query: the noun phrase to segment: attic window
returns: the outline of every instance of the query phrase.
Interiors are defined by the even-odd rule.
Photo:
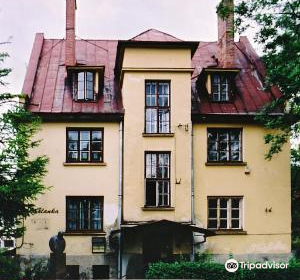
[[[79,68],[73,68],[69,69],[71,72],[72,82],[73,98],[75,101],[90,102],[96,101],[100,92],[99,89],[100,89],[101,81],[103,81],[103,72],[102,70],[97,68],[97,69],[91,68],[93,69],[83,68],[85,69]]]
[[[212,74],[211,77],[211,82],[212,96],[212,100],[215,101],[229,101],[229,80],[227,76],[223,74]]]

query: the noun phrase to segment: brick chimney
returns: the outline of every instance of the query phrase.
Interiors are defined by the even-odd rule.
[[[65,53],[65,65],[68,66],[74,66],[76,65],[75,44],[75,16],[76,4],[76,0],[66,0],[66,32]]]
[[[230,11],[228,17],[223,19],[218,15],[218,56],[219,62],[221,67],[226,68],[231,68],[235,66],[235,55],[234,32],[234,0],[221,0],[223,1],[223,5],[228,7],[229,11]]]

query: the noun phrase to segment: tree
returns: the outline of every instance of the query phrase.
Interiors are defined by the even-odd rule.
[[[265,143],[270,144],[270,148],[266,158],[270,160],[273,155],[281,151],[282,145],[288,141],[291,136],[298,137],[300,130],[300,26],[300,0],[236,0],[234,9],[235,17],[235,29],[240,33],[254,26],[256,31],[255,41],[262,46],[263,54],[262,58],[265,64],[267,72],[265,82],[265,88],[278,87],[282,93],[282,97],[265,106],[257,116],[257,120],[261,121],[271,132],[265,135]],[[221,17],[226,18],[231,11],[227,0],[222,0],[216,10]],[[274,116],[273,112],[280,108],[285,112],[279,116]],[[299,146],[295,148],[299,151]]]
[[[39,145],[39,141],[32,139],[39,128],[40,119],[20,106],[12,94],[5,93],[0,95],[0,108],[2,112],[0,119],[0,236],[11,237],[20,237],[25,231],[23,220],[37,211],[34,202],[39,194],[41,194],[48,188],[43,185],[43,178],[46,173],[46,166],[49,159],[45,156],[38,156],[33,158],[29,155],[31,150]],[[4,78],[10,73],[11,69],[0,67],[0,85],[6,85]],[[4,61],[4,58],[9,56],[3,52],[0,56],[0,63]]]

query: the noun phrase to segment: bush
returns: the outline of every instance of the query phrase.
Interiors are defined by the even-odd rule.
[[[15,258],[3,256],[0,256],[0,279],[3,280],[16,280],[20,279],[20,268],[19,264]]]
[[[151,279],[183,279],[226,280],[300,280],[300,264],[292,260],[289,264],[288,269],[254,269],[250,270],[244,269],[239,269],[234,273],[227,272],[223,264],[211,262],[186,262],[164,263],[162,262],[150,264],[146,274],[146,278]]]

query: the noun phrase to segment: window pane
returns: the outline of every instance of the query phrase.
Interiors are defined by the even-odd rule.
[[[227,203],[228,199],[226,198],[221,198],[220,201],[220,208],[227,208]]]
[[[208,223],[208,228],[211,229],[217,229],[217,220],[209,220]]]
[[[217,209],[209,209],[209,218],[217,218]]]
[[[231,228],[240,228],[239,224],[239,220],[232,220],[231,226],[233,227]]]
[[[91,160],[94,161],[102,161],[101,152],[92,152],[91,155]]]
[[[98,141],[96,140],[102,140],[102,131],[92,131],[92,140]]]
[[[78,158],[78,152],[75,152],[71,151],[73,152],[68,152],[68,160],[72,161],[76,161]]]
[[[149,206],[156,206],[156,183],[155,181],[151,181],[147,180],[146,183],[146,205]]]
[[[81,161],[88,161],[89,159],[89,153],[87,152],[82,152],[80,153],[81,157]]]
[[[232,208],[239,208],[240,200],[240,198],[232,198],[231,200],[231,204]]]
[[[75,140],[73,141],[78,140],[78,131],[68,131],[68,140]]]
[[[156,133],[157,131],[157,109],[146,109],[146,133]]]
[[[87,141],[80,141],[80,150],[83,151],[89,151],[89,143],[91,142]]]
[[[77,151],[78,147],[78,142],[76,141],[69,141],[68,146],[68,150],[71,151],[75,151],[73,150]]]
[[[227,209],[223,210],[222,208],[220,211],[220,218],[227,218]]]
[[[158,173],[157,177],[160,178],[169,178],[169,155],[167,154],[159,154],[159,162]]]
[[[219,155],[219,160],[222,161],[228,161],[229,159],[228,154],[229,156],[229,152],[220,152]]]
[[[231,155],[231,160],[234,161],[240,161],[241,160],[240,153],[241,152],[232,152]]]
[[[90,140],[90,131],[81,131],[80,134],[80,140]]]
[[[169,109],[160,109],[159,112],[159,132],[162,133],[168,133],[169,131]]]
[[[217,199],[209,199],[208,202],[208,207],[211,208],[217,208]]]
[[[223,229],[227,229],[227,219],[224,219],[220,220],[220,228]]]
[[[234,218],[239,218],[239,210],[232,210],[231,217]]]
[[[93,141],[91,145],[91,150],[96,151],[101,151],[102,150],[101,147],[101,142],[99,142]]]

